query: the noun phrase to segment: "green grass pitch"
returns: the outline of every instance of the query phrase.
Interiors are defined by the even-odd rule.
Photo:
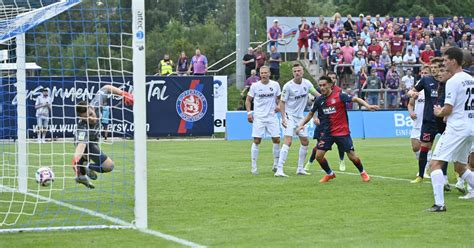
[[[408,182],[413,179],[417,171],[417,164],[410,147],[410,139],[354,139],[355,148],[372,180],[368,183],[363,183],[354,166],[346,159],[347,172],[338,173],[337,155],[335,151],[329,152],[327,157],[338,178],[323,185],[318,182],[323,175],[318,165],[312,168],[312,176],[295,176],[298,146],[296,139],[290,150],[285,169],[290,178],[273,178],[272,169],[271,141],[262,141],[258,163],[260,175],[250,175],[250,141],[194,140],[149,141],[148,146],[148,192],[149,228],[209,247],[468,247],[473,245],[468,236],[474,225],[474,201],[459,201],[460,192],[454,191],[445,194],[448,212],[444,213],[428,213],[423,211],[433,204],[431,183],[413,185]],[[85,245],[89,247],[183,247],[178,244],[132,230],[97,230],[83,231],[0,234],[0,247],[54,247],[75,247]],[[114,174],[107,174],[97,181],[98,190],[107,189],[108,179]],[[132,174],[132,167],[118,172],[115,180],[133,180],[132,175],[122,177],[121,174]],[[133,202],[129,200],[116,207],[133,210]],[[451,184],[455,182],[453,168],[451,163],[448,170]],[[26,219],[49,218],[40,214],[32,216],[22,216]],[[67,188],[77,189],[73,182],[66,182]],[[63,218],[52,214],[51,218]],[[118,211],[107,209],[111,214]],[[123,219],[131,218],[132,213]]]

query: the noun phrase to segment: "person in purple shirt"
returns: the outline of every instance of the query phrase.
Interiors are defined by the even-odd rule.
[[[326,37],[323,38],[323,42],[324,43],[320,44],[320,52],[321,62],[321,66],[324,72],[324,75],[328,73],[327,72],[329,68],[330,63],[329,62],[329,58],[332,49],[331,44],[328,43],[328,38]]]
[[[274,46],[277,47],[278,43],[278,40],[282,40],[283,38],[283,33],[281,28],[279,27],[277,18],[273,22],[273,26],[269,28],[267,35],[268,40],[270,40],[269,42],[269,46],[270,48]]]
[[[188,73],[191,73],[191,71],[193,75],[206,75],[204,74],[208,71],[207,70],[208,61],[206,56],[201,54],[201,52],[199,48],[198,49],[197,47],[195,56],[193,56],[188,70]]]

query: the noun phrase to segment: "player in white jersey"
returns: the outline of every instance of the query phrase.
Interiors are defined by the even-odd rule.
[[[245,103],[248,116],[248,122],[253,123],[252,132],[253,142],[251,148],[251,173],[255,175],[258,174],[257,165],[257,161],[259,153],[259,145],[266,132],[268,133],[272,139],[273,145],[273,158],[274,156],[273,169],[275,173],[279,158],[280,148],[279,149],[280,139],[280,131],[279,122],[276,113],[279,111],[278,104],[280,98],[281,92],[279,83],[270,79],[270,69],[266,66],[262,66],[260,69],[260,76],[261,80],[251,85]],[[251,104],[253,100],[254,106],[254,112],[251,111]]]
[[[410,117],[413,121],[413,126],[411,132],[410,138],[411,140],[412,150],[415,154],[417,161],[419,157],[421,145],[420,137],[421,133],[421,129],[423,121],[424,102],[425,100],[424,89],[418,93],[418,95],[410,99],[407,107]],[[430,69],[428,66],[424,66],[420,71],[421,77],[430,76]],[[428,162],[431,158],[431,150],[428,154]],[[428,174],[426,172],[424,177],[429,178]],[[425,173],[428,167],[429,166],[425,166]],[[418,178],[418,173],[417,176]]]
[[[453,75],[446,83],[446,95],[444,107],[434,106],[434,114],[438,117],[447,117],[447,126],[436,146],[430,165],[432,171],[431,176],[434,195],[435,203],[428,211],[433,212],[441,212],[446,211],[443,188],[445,180],[441,168],[444,162],[454,161],[456,172],[472,187],[474,187],[474,174],[466,166],[468,157],[474,141],[474,82],[473,78],[462,70],[463,54],[462,49],[455,47],[448,48],[443,56],[445,69]]]
[[[52,115],[52,101],[51,97],[48,96],[48,88],[44,87],[41,91],[43,91],[41,95],[37,97],[35,104],[36,114],[37,121],[38,143],[45,143],[45,140],[48,129],[48,125],[50,116],[51,113]]]
[[[311,175],[305,171],[303,167],[309,144],[307,128],[303,129],[296,134],[296,130],[300,123],[304,118],[304,110],[307,104],[308,94],[312,94],[319,97],[320,95],[309,80],[303,78],[304,71],[302,66],[299,64],[294,64],[292,68],[293,75],[293,79],[286,83],[283,87],[280,103],[280,109],[282,117],[282,125],[284,129],[284,143],[280,151],[279,159],[275,176],[278,177],[288,177],[283,171],[283,166],[286,160],[290,146],[291,146],[293,135],[299,136],[301,145],[299,151],[297,175]]]

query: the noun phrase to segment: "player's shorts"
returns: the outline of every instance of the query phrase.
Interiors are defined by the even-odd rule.
[[[411,139],[415,139],[420,140],[421,128],[421,127],[416,128],[415,126],[414,128],[412,128],[410,137]]]
[[[429,143],[433,143],[433,142],[435,138],[438,133],[443,133],[438,130],[438,126],[437,123],[423,123],[421,128],[420,141],[423,142]]]
[[[43,129],[48,127],[49,119],[49,117],[42,116],[38,116],[37,119],[37,126],[39,129]]]
[[[438,141],[432,156],[432,159],[442,161],[449,162],[454,161],[462,163],[467,164],[469,154],[472,148],[472,143],[474,140],[474,136],[464,136],[457,133],[451,130],[446,130]]]
[[[350,135],[340,136],[330,136],[322,135],[318,142],[317,147],[319,150],[322,150],[326,151],[331,150],[333,144],[336,143],[337,146],[340,147],[346,152],[354,151],[354,148],[351,136]]]
[[[95,163],[100,165],[101,164],[106,160],[107,160],[108,156],[101,152],[100,148],[97,143],[91,142],[89,143],[87,143],[86,148],[84,152],[83,159],[85,159],[88,161],[92,161]]]
[[[308,137],[308,133],[307,126],[306,126],[297,134],[295,133],[296,129],[302,121],[303,119],[303,117],[299,118],[293,117],[288,117],[287,120],[287,126],[285,129],[283,126],[283,135],[286,136],[294,136],[295,134],[300,137]]]
[[[260,138],[264,137],[265,133],[266,133],[272,137],[280,137],[280,126],[277,118],[275,117],[273,118],[269,118],[265,119],[261,118],[254,118],[253,124],[252,127],[252,137]]]
[[[308,48],[309,44],[308,46],[308,39],[298,39],[298,47],[301,48],[304,46],[306,48]]]

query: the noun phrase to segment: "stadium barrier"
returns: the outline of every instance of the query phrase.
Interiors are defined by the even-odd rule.
[[[349,123],[352,138],[384,138],[409,137],[413,122],[410,117],[408,111],[379,111],[375,112],[365,111],[348,111]],[[226,129],[226,140],[251,140],[252,124],[247,121],[247,113],[244,111],[228,111],[226,117],[227,122]],[[309,136],[312,137],[314,133],[315,125],[313,122],[307,123]],[[280,116],[278,113],[278,118],[280,122]]]

